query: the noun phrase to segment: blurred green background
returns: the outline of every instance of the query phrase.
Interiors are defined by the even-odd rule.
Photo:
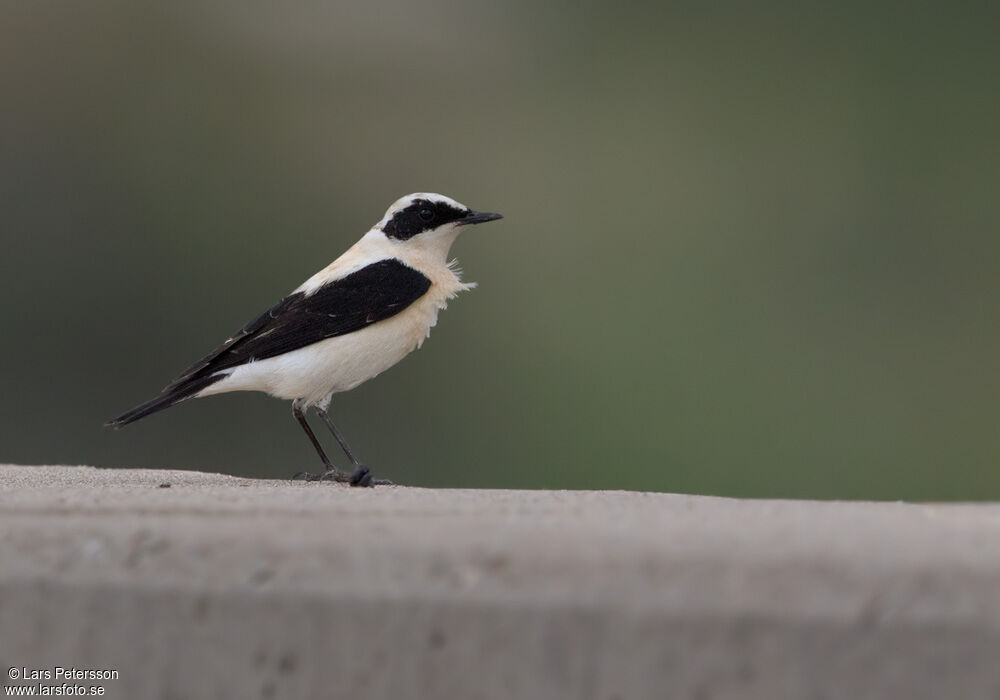
[[[902,499],[1000,499],[1000,432],[997,419],[1000,343],[1000,49],[997,7],[939,3],[414,3],[78,2],[41,0],[0,5],[0,340],[0,461],[189,468],[276,478],[318,465],[287,404],[253,393],[190,402],[116,433],[101,422],[158,392],[174,375],[346,249],[405,192],[435,190],[507,218],[462,236],[453,251],[478,289],[455,300],[420,353],[334,403],[331,412],[376,473],[415,486],[629,488],[743,496]]]

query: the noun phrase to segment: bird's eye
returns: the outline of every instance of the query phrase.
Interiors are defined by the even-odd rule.
[[[432,221],[436,216],[435,212],[431,209],[427,208],[422,208],[418,213],[419,216],[423,221],[428,222]]]

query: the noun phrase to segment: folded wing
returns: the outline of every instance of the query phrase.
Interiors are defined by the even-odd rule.
[[[224,376],[220,373],[251,361],[269,358],[334,337],[357,331],[398,314],[426,293],[432,283],[426,276],[396,259],[387,259],[372,264],[325,285],[307,295],[301,292],[290,295],[244,327],[220,347],[193,365],[152,400],[110,421],[109,425],[121,426],[172,405],[202,390]]]

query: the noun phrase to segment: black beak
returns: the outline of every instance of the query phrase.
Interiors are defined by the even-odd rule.
[[[478,224],[496,220],[503,218],[501,214],[497,213],[470,211],[466,216],[458,220],[456,223],[462,226],[473,224]]]

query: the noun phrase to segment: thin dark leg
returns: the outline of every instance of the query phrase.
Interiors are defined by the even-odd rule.
[[[301,472],[292,477],[293,479],[302,476],[308,481],[331,479],[338,481],[348,481],[349,477],[341,473],[332,465],[306,419],[304,413],[297,403],[293,402],[293,414],[307,435],[309,439],[322,461],[325,467],[325,471],[319,475],[315,475],[305,472]]]
[[[342,449],[355,466],[363,466],[359,459],[353,453],[346,441],[325,410],[317,408],[317,412],[335,438]]]
[[[354,471],[350,478],[351,485],[369,486],[372,485],[392,485],[393,482],[383,479],[373,479],[370,472],[369,468],[362,463],[354,454],[341,433],[325,410],[317,407],[317,412],[335,438],[342,449],[354,465]]]

